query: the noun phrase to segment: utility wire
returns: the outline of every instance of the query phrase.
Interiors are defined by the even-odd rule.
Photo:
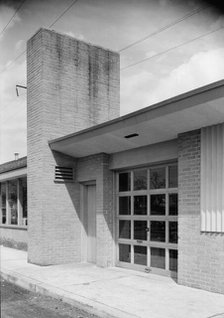
[[[26,49],[20,53],[14,60],[10,61],[10,63],[5,66],[1,71],[0,74],[4,72],[6,70],[16,61],[26,52]]]
[[[24,1],[21,1],[20,5],[19,5],[14,13],[8,22],[5,26],[0,33],[0,37],[2,35],[12,21],[16,15],[23,5],[26,0],[22,0]]]
[[[124,47],[118,51],[120,53],[142,42],[166,30],[176,25],[198,13],[208,8],[208,6],[206,7],[204,7],[196,9],[183,16],[183,17],[176,20],[171,23],[166,25],[159,29],[136,41],[131,43],[128,45]]]
[[[224,28],[224,26],[223,26],[214,30],[201,35],[192,39],[175,46],[172,47],[164,51],[163,51],[151,56],[126,66],[126,67],[121,68],[121,71],[125,70],[134,66],[145,62],[149,60],[162,55],[176,49],[181,47],[185,45],[193,42],[207,36],[220,30]]]
[[[56,22],[60,20],[65,13],[69,11],[72,7],[73,6],[79,1],[77,0],[73,0],[71,4],[54,20],[48,27],[49,28],[51,28],[54,24],[55,26]],[[17,57],[10,62],[11,63],[6,66],[6,67],[1,70],[1,74],[3,72],[11,65],[23,55],[26,51],[26,49],[20,53]],[[24,0],[23,3],[26,1],[27,0]]]
[[[62,18],[62,17],[65,13],[71,9],[71,7],[75,5],[78,1],[79,0],[76,0],[72,1],[72,3],[58,16],[60,17],[58,17],[53,21],[54,22],[50,24],[49,27],[50,28],[55,24],[56,24],[57,21]]]

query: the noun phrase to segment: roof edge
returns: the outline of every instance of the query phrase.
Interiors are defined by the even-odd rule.
[[[77,136],[82,134],[85,133],[102,128],[106,126],[114,124],[138,115],[139,115],[155,110],[155,109],[164,108],[173,103],[179,102],[184,100],[201,94],[219,88],[223,86],[224,88],[224,80],[220,80],[209,84],[184,93],[173,97],[163,101],[157,103],[143,108],[133,112],[127,114],[97,125],[92,126],[74,133],[69,134],[58,138],[53,139],[48,141],[49,146],[51,147],[51,145],[57,142]]]
[[[0,174],[11,171],[19,169],[26,167],[27,167],[27,156],[20,158],[16,160],[9,161],[2,164],[0,164]]]

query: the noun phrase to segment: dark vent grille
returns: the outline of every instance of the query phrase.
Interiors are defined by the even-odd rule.
[[[69,167],[55,166],[55,181],[73,181],[73,168]]]

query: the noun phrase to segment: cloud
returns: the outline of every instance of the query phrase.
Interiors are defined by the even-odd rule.
[[[168,1],[166,0],[159,0],[159,5],[162,7],[166,7],[168,3]]]
[[[80,34],[76,34],[71,31],[65,32],[66,35],[73,37],[80,40],[85,40],[85,36],[84,38],[83,34],[79,33]]]
[[[223,28],[224,26],[224,15],[220,15],[216,21],[211,24],[210,28],[213,30],[220,28]]]
[[[219,48],[217,49],[211,50],[204,52],[199,52],[194,55],[185,63],[172,70],[168,76],[159,80],[155,78],[152,74],[146,71],[140,73],[140,74],[121,79],[121,113],[127,113],[147,106],[183,93],[219,80],[224,79],[224,62],[223,58],[224,54],[224,48]]]
[[[161,80],[151,96],[149,96],[147,100],[149,104],[166,99],[171,97],[207,84],[220,80],[224,78],[224,62],[223,58],[224,54],[224,47],[219,49],[212,50],[205,52],[200,52],[192,56],[188,62],[181,65],[170,73],[169,76]]]
[[[2,31],[5,27],[9,21],[12,17],[15,12],[15,10],[9,6],[3,5],[0,4],[0,31]],[[5,33],[8,29],[13,27],[15,23],[19,22],[21,20],[19,16],[20,15],[16,15],[11,21],[7,27],[7,28],[0,36],[0,41],[2,40]]]
[[[121,78],[121,115],[136,110],[136,109],[144,107],[148,96],[150,92],[150,84],[153,80],[153,74],[147,71],[144,70],[140,72],[141,73],[130,75],[123,75]]]
[[[71,31],[65,32],[66,35],[73,37],[75,37],[75,34]]]
[[[25,44],[25,40],[21,40],[17,41],[17,42],[15,46],[16,51],[20,51],[19,52],[23,49],[24,49]]]
[[[147,52],[146,51],[145,58],[149,58],[153,56],[158,52],[152,50]]]

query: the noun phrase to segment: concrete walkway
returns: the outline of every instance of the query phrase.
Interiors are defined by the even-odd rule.
[[[131,317],[158,318],[224,318],[224,295],[199,290],[178,285],[170,278],[118,268],[103,269],[89,264],[72,264],[48,266],[43,267],[27,263],[27,252],[1,247],[1,273],[4,278],[22,287],[61,299],[80,308],[96,314],[103,318],[110,317],[115,317],[124,318]]]

